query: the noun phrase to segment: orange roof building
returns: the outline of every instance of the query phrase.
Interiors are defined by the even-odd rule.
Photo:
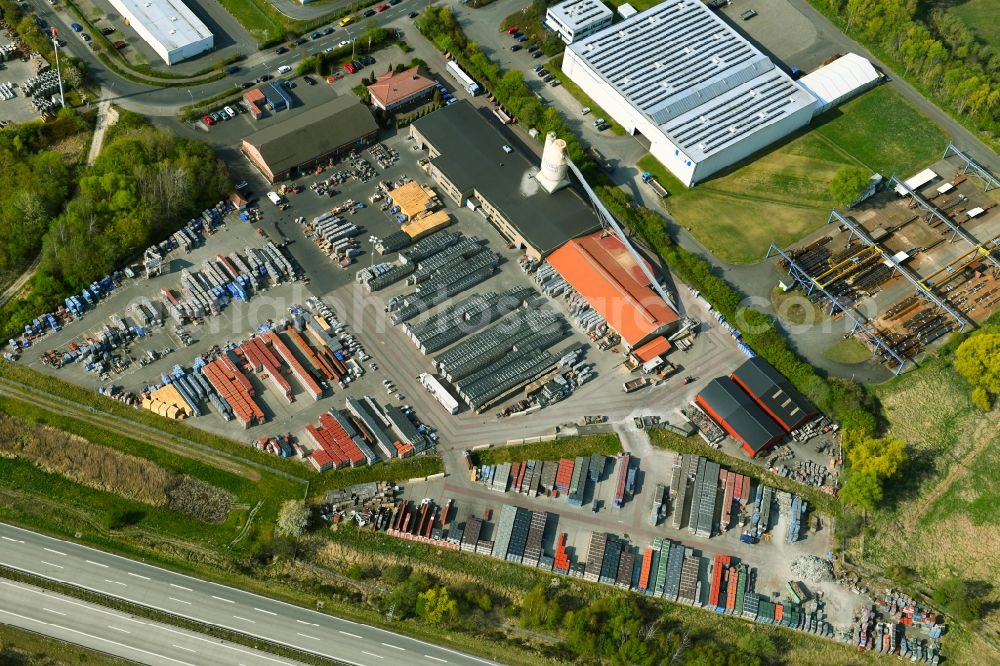
[[[389,72],[377,77],[375,83],[368,86],[372,104],[383,110],[390,111],[406,105],[432,93],[435,87],[435,81],[421,73],[417,65],[399,73]]]
[[[558,272],[622,338],[622,342],[631,350],[650,343],[650,349],[666,351],[670,347],[656,342],[657,337],[666,333],[679,319],[678,315],[654,290],[641,267],[622,241],[615,235],[597,232],[569,241],[550,255],[547,260]]]

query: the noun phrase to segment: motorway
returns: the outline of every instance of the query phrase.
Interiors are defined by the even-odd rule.
[[[299,663],[270,655],[260,651],[201,635],[194,632],[135,617],[26,584],[0,579],[0,622],[129,660],[154,666],[195,666],[209,662],[218,666],[295,666]]]
[[[475,666],[495,663],[378,628],[331,616],[223,585],[191,577],[70,542],[53,538],[0,522],[0,564],[25,572],[73,585],[179,616],[291,647],[353,666],[408,666],[440,664]],[[206,650],[205,638],[189,632],[174,634],[170,664],[223,664],[221,649]],[[55,627],[66,629],[53,616],[49,627],[34,627],[36,631],[61,638]],[[151,651],[156,644],[151,637],[145,644]],[[37,610],[44,603],[37,600],[29,605]],[[0,614],[0,621],[14,625],[7,616]],[[8,593],[0,591],[6,610]],[[82,613],[73,612],[74,626]],[[22,590],[14,598],[22,597],[30,593]],[[242,660],[233,663],[265,663]],[[66,639],[82,644],[78,637]],[[90,612],[88,622],[97,621]],[[142,660],[147,663],[169,663]]]

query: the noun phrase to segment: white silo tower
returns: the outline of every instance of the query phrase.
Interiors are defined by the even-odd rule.
[[[557,138],[554,132],[549,132],[546,136],[540,170],[535,180],[548,192],[552,193],[570,183],[567,177],[566,146],[566,141]]]

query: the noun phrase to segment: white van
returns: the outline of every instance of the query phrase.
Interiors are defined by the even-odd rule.
[[[267,198],[276,206],[282,203],[282,197],[276,193],[272,191],[267,193]]]
[[[284,74],[288,73],[292,71],[291,67],[287,65],[282,65],[278,67],[277,72],[280,74]]]

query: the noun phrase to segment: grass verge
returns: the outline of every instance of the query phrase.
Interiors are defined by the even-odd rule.
[[[663,183],[673,194],[664,204],[679,224],[685,226],[710,253],[727,262],[741,264],[761,261],[771,241],[784,248],[823,225],[830,209],[836,205],[828,187],[836,172],[845,165],[861,165],[888,176],[894,173],[906,176],[939,157],[948,141],[943,131],[902,99],[893,89],[883,85],[818,118],[810,129],[688,190],[672,177]],[[660,176],[667,170],[648,159],[639,166]]]
[[[134,662],[120,658],[13,626],[0,624],[0,663],[12,666],[29,666],[33,664],[41,664],[55,666],[66,664],[86,664],[90,666],[131,666]]]
[[[684,454],[701,456],[715,461],[735,472],[749,476],[775,488],[799,495],[810,502],[813,508],[827,515],[836,515],[840,512],[836,499],[818,490],[771,473],[763,468],[732,457],[721,451],[712,448],[697,436],[685,437],[666,430],[650,430],[650,439],[653,445],[659,448]]]
[[[540,460],[557,460],[561,458],[574,458],[580,456],[588,456],[596,453],[612,457],[622,452],[622,447],[618,436],[614,434],[600,434],[598,435],[587,435],[541,442],[485,449],[473,452],[473,456],[479,465],[488,465],[533,459]]]
[[[604,118],[608,124],[611,132],[618,136],[626,136],[625,129],[615,121],[612,117],[561,70],[562,53],[546,62],[546,70],[561,82],[562,86],[580,103],[580,108],[588,107],[592,110],[586,119],[595,118]]]
[[[813,325],[828,319],[826,311],[811,301],[798,289],[783,291],[779,285],[773,289],[770,299],[771,304],[778,317],[785,322],[795,325]]]
[[[872,356],[871,352],[866,348],[864,344],[853,338],[839,340],[824,351],[823,356],[835,362],[846,364],[859,364],[868,361]]]
[[[221,5],[257,40],[260,45],[279,41],[285,38],[285,28],[282,24],[272,13],[272,8],[264,6],[256,0],[218,0]]]

